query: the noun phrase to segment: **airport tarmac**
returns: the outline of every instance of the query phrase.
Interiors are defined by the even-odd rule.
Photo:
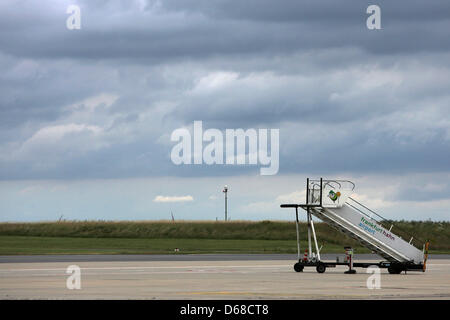
[[[292,267],[295,260],[258,259],[246,260],[216,260],[214,256],[209,260],[173,261],[165,261],[161,258],[148,261],[76,261],[76,256],[71,256],[72,261],[60,262],[0,262],[0,299],[450,299],[450,259],[429,259],[427,272],[411,272],[394,275],[388,274],[386,269],[381,269],[380,289],[367,289],[367,279],[371,274],[366,273],[366,269],[357,268],[358,273],[353,275],[343,274],[347,267],[328,268],[324,274],[318,274],[314,268],[307,268],[301,273],[296,273]],[[65,283],[70,275],[65,273],[68,265],[79,265],[81,272],[81,289],[68,290]]]

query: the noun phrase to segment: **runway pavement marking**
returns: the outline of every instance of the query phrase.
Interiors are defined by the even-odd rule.
[[[201,291],[197,292],[190,292],[176,293],[179,294],[198,295],[257,295],[260,293],[250,292],[241,292],[223,291]],[[272,293],[269,294],[272,295]]]
[[[200,269],[223,268],[257,268],[266,269],[284,267],[289,267],[285,265],[265,265],[247,266],[243,265],[237,266],[227,266],[229,265],[221,266],[162,266],[154,267],[156,266],[150,267],[79,267],[83,270],[132,270],[155,269]],[[22,272],[31,271],[65,271],[67,268],[35,268],[31,269],[8,269],[0,270],[0,274],[2,272],[6,273],[7,272],[14,272],[18,271]]]
[[[322,298],[330,298],[334,299],[343,297],[347,299],[361,299],[361,296],[349,293],[350,294],[339,294],[313,293],[314,294],[306,293],[291,293],[269,292],[244,292],[222,291],[201,291],[197,292],[180,292],[175,294],[180,295],[191,295],[196,296],[200,295],[223,296],[250,296],[254,299],[260,297],[300,297],[313,299]],[[380,298],[384,294],[380,292],[380,294],[368,297],[366,299]]]
[[[203,270],[193,271],[189,270],[187,271],[151,271],[147,272],[143,271],[141,272],[125,273],[125,274],[130,275],[138,275],[159,274],[228,274],[226,273],[235,274],[248,274],[255,273],[251,271],[237,270]],[[62,273],[55,273],[47,274],[43,273],[35,274],[27,274],[27,276],[45,277],[60,276],[65,276],[65,273],[61,272]],[[124,273],[115,272],[111,273],[88,273],[84,272],[83,274],[84,276],[103,275],[124,275]],[[279,272],[279,269],[274,269],[272,273]],[[0,275],[9,275],[5,273]],[[15,275],[18,276],[20,275]]]

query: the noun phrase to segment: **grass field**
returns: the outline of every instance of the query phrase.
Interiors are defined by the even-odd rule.
[[[296,253],[296,241],[295,226],[294,222],[268,221],[256,222],[242,221],[226,222],[196,221],[175,222],[167,221],[126,221],[118,222],[96,221],[65,221],[61,222],[15,223],[0,223],[0,255],[35,254],[159,254],[174,253],[174,248],[179,248],[181,253]],[[450,253],[450,222],[414,222],[396,221],[393,227],[413,235],[417,238],[431,241],[430,253]],[[323,223],[316,223],[317,236],[323,253],[342,253],[345,245],[353,246],[360,253],[370,252],[355,241]],[[307,237],[306,226],[303,222],[300,226],[301,246],[305,248]]]
[[[181,250],[176,254],[203,253],[296,253],[296,242],[292,240],[228,240],[206,239],[140,239],[118,238],[94,238],[42,237],[0,236],[0,255],[56,254],[175,254],[174,248],[178,248]],[[339,252],[343,252],[342,246],[328,245],[322,249],[322,253]],[[305,248],[306,243],[301,243],[302,248]],[[370,251],[357,251],[361,253]]]

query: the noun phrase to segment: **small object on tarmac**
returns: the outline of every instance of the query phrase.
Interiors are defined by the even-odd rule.
[[[303,261],[307,262],[308,260],[308,250],[306,249],[304,254]]]

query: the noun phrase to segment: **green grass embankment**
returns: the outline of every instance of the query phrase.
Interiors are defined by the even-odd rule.
[[[179,248],[181,253],[296,253],[295,223],[291,222],[271,221],[254,222],[244,221],[218,222],[212,221],[184,221],[180,222],[162,221],[123,221],[119,222],[97,221],[65,221],[61,222],[15,223],[0,223],[0,254],[8,255],[13,254],[154,254],[173,253],[175,248]],[[401,234],[413,234],[417,239],[431,240],[430,253],[450,253],[450,222],[418,222],[396,221],[392,231],[401,230]],[[342,253],[345,245],[353,246],[360,253],[370,252],[356,241],[322,223],[316,223],[316,233],[323,253]],[[305,248],[307,237],[306,224],[302,223],[300,227],[301,247]]]

